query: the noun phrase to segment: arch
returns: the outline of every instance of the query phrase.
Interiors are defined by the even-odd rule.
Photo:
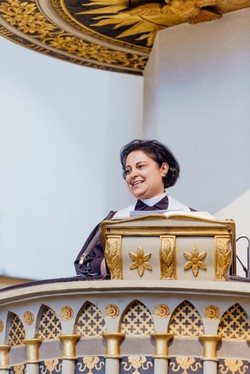
[[[138,300],[133,300],[127,307],[123,313],[120,321],[120,325],[119,330],[127,335],[133,335],[148,336],[154,332],[154,324],[152,316],[148,308],[142,303]]]
[[[62,334],[62,330],[60,321],[55,311],[51,308],[45,305],[42,305],[39,310],[37,322],[36,337],[41,339],[43,340],[47,340],[58,339],[61,334]]]
[[[9,312],[8,311],[7,322],[6,337],[6,341],[8,345],[13,346],[22,345],[24,340],[26,336],[24,327],[22,322],[20,318],[15,313]]]
[[[233,339],[244,340],[250,337],[249,328],[250,330],[249,320],[245,311],[240,304],[236,303],[237,304],[232,305],[229,309],[225,311],[220,320],[217,333],[220,336],[225,339]]]
[[[93,304],[91,302],[87,301],[85,303],[80,310],[77,315],[75,324],[74,329],[74,333],[78,334],[83,337],[100,337],[105,331],[105,321],[103,316],[99,309]]]
[[[168,332],[173,334],[176,336],[183,336],[196,337],[204,334],[204,328],[202,319],[199,313],[192,303],[187,300],[185,300],[175,309],[171,317],[168,328]]]

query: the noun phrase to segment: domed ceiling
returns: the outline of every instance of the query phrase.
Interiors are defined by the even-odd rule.
[[[135,0],[0,0],[0,35],[14,42],[38,52],[70,62],[95,68],[141,75],[143,71],[158,31],[184,23],[195,24],[219,19],[226,13],[245,8],[250,7],[250,0],[161,0],[157,1]]]

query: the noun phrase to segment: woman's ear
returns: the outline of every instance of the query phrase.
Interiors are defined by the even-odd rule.
[[[162,172],[162,176],[165,177],[167,175],[169,168],[169,164],[167,162],[163,162],[160,168],[161,172]]]

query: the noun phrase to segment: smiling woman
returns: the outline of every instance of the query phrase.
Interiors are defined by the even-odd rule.
[[[178,212],[189,212],[194,210],[179,202],[167,194],[166,189],[174,185],[179,177],[180,169],[179,163],[173,154],[166,146],[155,140],[144,140],[136,139],[125,145],[121,150],[120,156],[123,172],[123,176],[131,193],[137,200],[133,205],[115,212],[111,211],[105,219],[121,219],[144,213],[142,211],[153,213]],[[91,233],[83,246],[74,263],[77,274],[86,278],[99,278],[108,279],[109,275],[104,258],[104,252],[101,234],[100,223]]]

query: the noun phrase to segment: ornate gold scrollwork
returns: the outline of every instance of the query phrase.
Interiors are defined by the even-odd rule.
[[[140,374],[139,373],[138,369],[147,370],[150,368],[148,367],[153,367],[153,366],[152,362],[147,360],[147,357],[141,356],[129,356],[128,358],[128,362],[129,363],[125,362],[122,363],[124,371],[129,372],[127,371],[131,371],[131,369],[135,369],[136,370],[132,373],[138,374]]]
[[[88,374],[93,374],[92,368],[93,369],[95,369],[95,371],[99,371],[104,367],[105,363],[101,361],[99,357],[95,356],[86,356],[88,357],[83,357],[83,364],[81,363],[77,363],[79,372],[84,372]],[[86,369],[90,370],[87,373]]]
[[[247,373],[248,367],[248,365],[244,365],[243,361],[242,360],[230,359],[225,359],[223,364],[221,364],[219,365],[219,369],[221,374],[226,374],[231,372],[234,373],[238,373],[243,374]]]
[[[181,368],[183,370],[182,373],[184,374],[188,374],[188,371],[186,370],[190,369],[193,371],[191,372],[196,372],[198,369],[202,367],[200,362],[196,362],[195,358],[193,357],[176,357],[176,363],[173,362],[169,365],[172,366],[172,370],[173,372],[177,372],[179,373]]]
[[[161,279],[176,279],[176,265],[175,244],[175,240],[176,240],[175,236],[160,236],[161,245],[160,248],[160,266],[161,276],[160,274]]]
[[[216,244],[215,265],[215,279],[218,280],[227,280],[232,259],[232,253],[230,243],[230,238],[228,237],[223,237],[217,236],[219,237],[215,237]]]
[[[120,235],[114,236],[108,236],[107,239],[105,249],[105,257],[108,267],[110,271],[111,279],[122,279],[122,264],[121,243],[121,237]]]

